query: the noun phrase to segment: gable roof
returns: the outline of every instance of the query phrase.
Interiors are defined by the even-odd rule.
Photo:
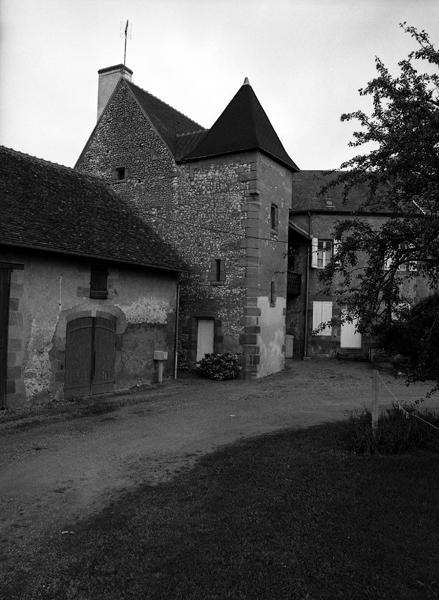
[[[252,150],[260,150],[293,171],[299,171],[297,166],[288,155],[247,79],[212,127],[198,145],[186,156],[184,160],[192,160],[233,153]]]
[[[133,213],[126,201],[115,194],[106,183],[92,176],[86,176],[72,169],[40,159],[0,146],[0,244],[55,252],[175,271],[187,269],[172,247],[167,244],[147,225]]]
[[[175,155],[177,144],[177,135],[192,132],[198,132],[204,128],[191,119],[143,89],[124,79],[124,81],[133,94],[143,111],[147,114],[155,128],[173,153]]]

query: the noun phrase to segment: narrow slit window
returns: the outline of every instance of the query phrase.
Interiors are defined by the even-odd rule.
[[[114,172],[116,180],[121,181],[125,179],[126,177],[126,168],[124,167],[117,167]]]
[[[276,302],[276,289],[275,282],[273,281],[271,281],[270,288],[270,304],[271,306],[275,306]]]
[[[225,265],[223,259],[214,259],[211,264],[211,266],[209,278],[212,283],[221,283],[225,281]]]
[[[99,265],[92,265],[91,269],[90,286],[90,298],[99,299],[106,299],[108,296],[108,271],[106,267]]]
[[[277,231],[278,227],[278,208],[276,204],[271,204],[271,211],[270,215],[271,227],[272,230]]]
[[[222,268],[221,263],[221,259],[216,259],[215,262],[215,280],[217,281],[221,281]]]

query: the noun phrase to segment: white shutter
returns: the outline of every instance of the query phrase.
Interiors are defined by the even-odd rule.
[[[322,322],[327,322],[331,320],[332,318],[332,302],[330,301],[326,301],[321,303],[322,305]],[[321,333],[321,335],[327,336],[331,336],[332,334],[332,327],[328,325]]]
[[[318,268],[318,238],[313,237],[312,240],[312,248],[311,263],[311,267],[314,268]]]
[[[330,321],[332,318],[332,301],[313,301],[313,331],[319,328],[321,324]],[[332,336],[332,328],[333,327],[329,326],[319,332],[315,335],[328,336]]]
[[[334,239],[333,242],[333,255],[336,256],[339,252],[341,244],[341,240],[339,239]]]

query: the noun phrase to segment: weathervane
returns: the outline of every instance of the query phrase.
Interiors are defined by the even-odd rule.
[[[130,40],[132,37],[132,25],[130,24],[128,18],[124,27],[122,21],[120,25],[120,30],[121,38],[123,35],[124,39],[124,59],[123,64],[125,67],[126,63],[126,59],[127,41],[128,37]]]

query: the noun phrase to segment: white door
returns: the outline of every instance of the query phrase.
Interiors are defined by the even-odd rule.
[[[343,322],[341,326],[340,341],[340,348],[361,348],[362,342],[361,334],[356,331],[357,320],[355,319],[351,322]]]
[[[196,360],[198,361],[204,358],[205,354],[209,354],[214,352],[214,321],[211,319],[199,319],[198,322],[197,345],[197,355]]]

